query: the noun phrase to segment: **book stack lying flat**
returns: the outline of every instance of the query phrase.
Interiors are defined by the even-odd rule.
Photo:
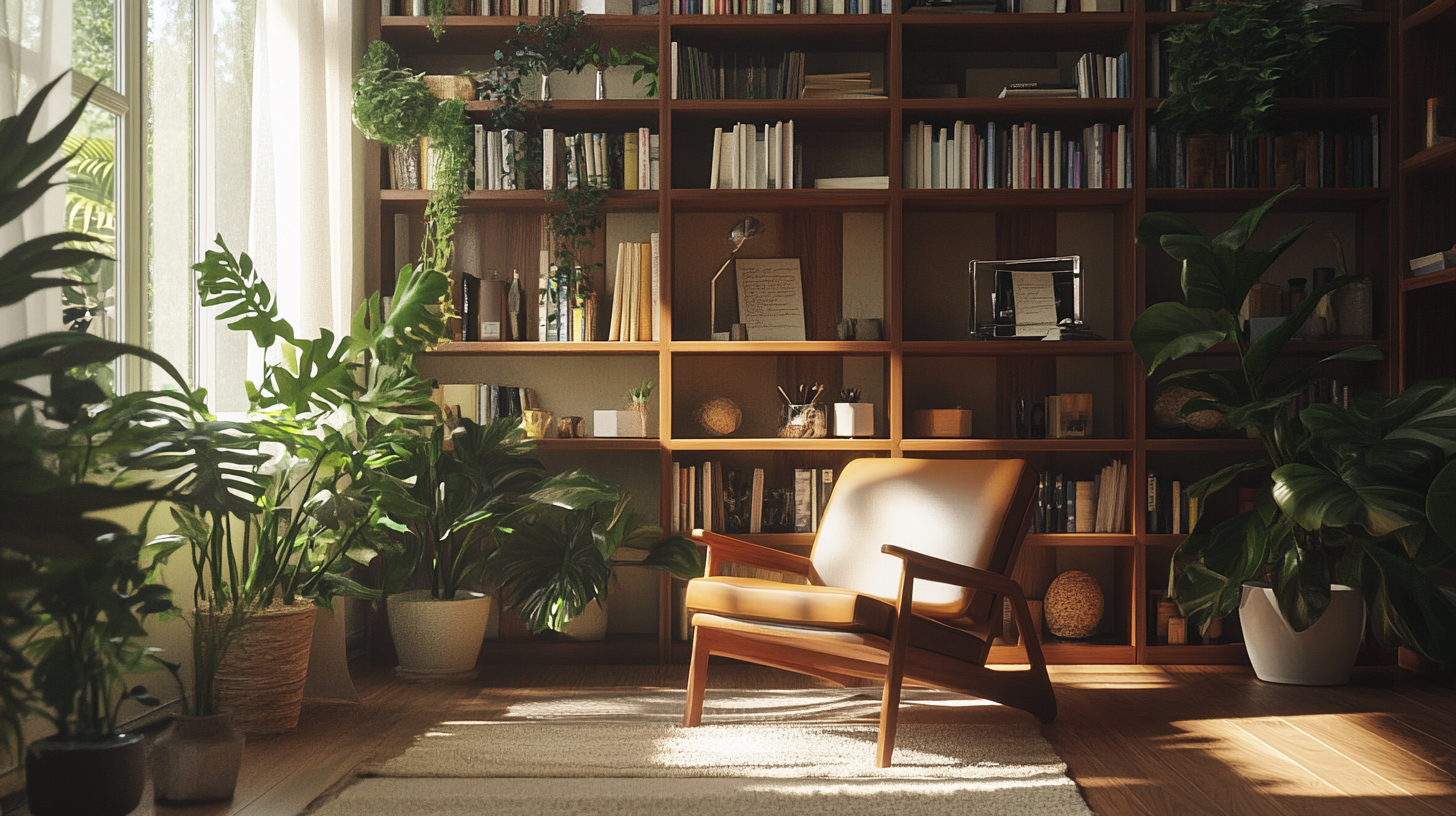
[[[883,89],[871,87],[871,80],[869,72],[851,72],[847,73],[811,75],[805,75],[800,98],[805,99],[856,98],[877,98],[885,96]]]
[[[1452,249],[1417,258],[1411,259],[1409,263],[1412,276],[1418,276],[1437,272],[1456,267],[1456,246]]]

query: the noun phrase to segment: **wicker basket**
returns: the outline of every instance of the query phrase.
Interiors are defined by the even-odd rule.
[[[469,77],[462,75],[426,75],[421,78],[433,95],[442,100],[457,99],[468,101],[476,98],[474,86]]]
[[[251,614],[234,640],[217,672],[215,681],[220,709],[233,712],[235,727],[249,735],[286,733],[296,728],[301,710],[317,608],[310,604],[271,609]]]

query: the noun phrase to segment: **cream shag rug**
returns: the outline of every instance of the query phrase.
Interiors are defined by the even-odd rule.
[[[1017,814],[1029,816],[1090,816],[1063,764],[1032,722],[964,723],[966,709],[986,704],[957,695],[919,691],[906,692],[892,768],[878,769],[873,764],[877,725],[844,721],[876,717],[879,697],[874,689],[773,692],[709,691],[703,727],[683,728],[670,723],[681,716],[683,692],[669,690],[636,694],[590,694],[520,703],[490,719],[441,722],[401,756],[363,770],[361,778],[314,812],[315,816],[439,815],[682,814],[713,816],[790,812],[798,816]]]

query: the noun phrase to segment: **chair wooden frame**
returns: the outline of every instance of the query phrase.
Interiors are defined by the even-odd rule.
[[[858,678],[884,681],[876,756],[877,767],[889,767],[892,758],[902,686],[906,685],[948,689],[1025,710],[1045,723],[1055,719],[1057,708],[1044,657],[1021,586],[1004,575],[939,559],[893,545],[884,545],[880,551],[901,559],[902,567],[891,637],[733,619],[702,613],[694,616],[694,634],[684,726],[700,725],[710,655],[716,654],[817,677],[843,685],[853,685]],[[1009,599],[1028,659],[1028,669],[995,671],[984,666],[991,640],[1000,633],[1000,615],[991,615],[984,630],[985,647],[977,663],[908,645],[910,629],[916,617],[911,611],[916,580],[951,584]],[[723,563],[732,563],[803,575],[814,585],[824,585],[809,558],[698,529],[693,536],[708,547],[706,576],[720,575]],[[1006,569],[1009,574],[1026,529],[1024,516],[1017,529]],[[1027,499],[1023,515],[1029,515],[1031,502]],[[989,608],[999,611],[1001,606],[993,601]]]

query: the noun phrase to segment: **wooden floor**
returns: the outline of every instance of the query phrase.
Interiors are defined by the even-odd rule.
[[[1303,688],[1264,684],[1242,667],[1068,666],[1052,668],[1060,705],[1060,718],[1042,729],[1099,815],[1144,814],[1150,816],[1338,814],[1456,814],[1456,690],[1442,688],[1395,667],[1359,668],[1351,685],[1337,688]],[[367,667],[356,674],[362,704],[309,704],[295,735],[250,739],[236,798],[231,804],[189,808],[154,807],[148,800],[135,814],[292,816],[347,784],[356,765],[400,753],[432,724],[454,717],[488,717],[518,699],[587,688],[684,687],[686,666],[519,666],[485,670],[473,684],[439,686],[402,684],[387,670]],[[817,683],[757,666],[713,666],[709,687],[787,688]],[[1017,712],[1001,712],[1002,717],[1028,717]]]

